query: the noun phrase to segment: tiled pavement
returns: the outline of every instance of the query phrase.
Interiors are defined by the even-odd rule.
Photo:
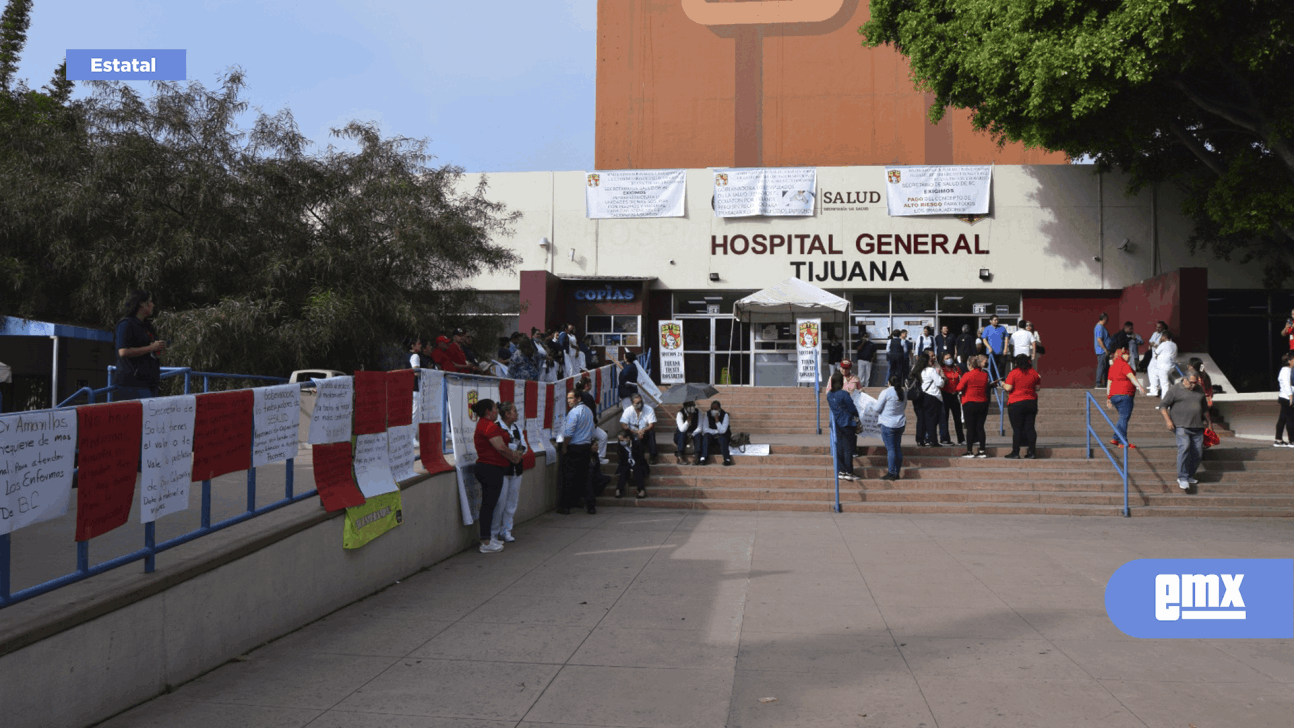
[[[1118,632],[1103,614],[1104,583],[1118,566],[1137,557],[1291,557],[1294,523],[1283,520],[1073,518],[1026,516],[690,512],[610,509],[597,515],[545,516],[517,528],[518,541],[499,555],[461,554],[101,724],[106,727],[501,728],[519,726],[931,726],[1181,726],[1290,726],[1294,712],[1294,644],[1289,641],[1137,641]]]

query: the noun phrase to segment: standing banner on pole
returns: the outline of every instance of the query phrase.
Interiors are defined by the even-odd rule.
[[[68,409],[0,416],[0,481],[5,487],[0,503],[0,534],[7,534],[24,526],[65,515],[70,502],[76,453],[78,409]],[[91,468],[87,465],[81,478],[89,476]]]
[[[886,167],[886,188],[888,215],[893,216],[946,215],[988,215],[992,173],[992,165],[946,165],[942,166],[906,166]]]
[[[682,331],[682,322],[678,320],[668,320],[660,322],[660,359],[661,363],[660,376],[662,384],[673,384],[684,383],[684,363]],[[642,381],[640,372],[640,388]]]
[[[797,346],[798,360],[797,381],[801,383],[814,383],[817,379],[817,372],[816,365],[821,356],[821,334],[820,318],[812,319],[797,319]]]
[[[586,173],[586,217],[590,219],[683,217],[686,196],[686,170],[682,169],[664,170],[629,170],[597,171]]]
[[[816,197],[816,168],[747,168],[743,169],[719,169],[714,172],[714,209],[716,217],[779,216],[813,216]]]
[[[148,523],[170,513],[188,509],[193,457],[196,404],[194,395],[142,399],[143,414],[140,481],[140,523]],[[299,406],[292,408],[289,414],[295,416]],[[295,432],[290,440],[296,445]]]

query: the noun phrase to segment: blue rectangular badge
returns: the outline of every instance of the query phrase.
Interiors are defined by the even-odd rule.
[[[66,55],[68,80],[122,80],[129,81],[152,80],[187,80],[187,68],[186,49],[68,49]]]

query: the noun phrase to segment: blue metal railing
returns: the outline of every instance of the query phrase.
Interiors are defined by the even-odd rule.
[[[1123,482],[1123,490],[1124,500],[1123,513],[1124,517],[1130,517],[1129,494],[1128,441],[1117,429],[1108,416],[1101,410],[1099,405],[1089,391],[1085,395],[1086,447],[1087,458],[1092,459],[1094,451],[1092,445],[1094,438],[1114,467]],[[1091,410],[1094,406],[1113,431],[1122,448],[1123,462],[1121,467],[1104,442],[1102,437],[1097,435],[1092,426]]]
[[[986,357],[988,364],[988,369],[991,388],[999,407],[999,436],[1005,436],[1005,394],[1000,386],[1001,382],[1001,376],[997,369],[996,358],[990,347],[989,353]]]
[[[818,435],[822,435],[821,420],[821,366],[820,356],[815,359],[815,377],[814,386],[816,410],[816,426]]]
[[[842,508],[840,494],[840,473],[836,459],[838,436],[836,430],[835,419],[833,416],[829,422],[830,442],[830,453],[834,478],[835,499],[832,510],[836,513],[842,513]],[[854,457],[852,451],[850,457]]]

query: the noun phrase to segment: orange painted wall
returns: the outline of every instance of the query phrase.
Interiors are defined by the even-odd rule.
[[[688,18],[681,0],[599,0],[595,163],[598,169],[728,166],[832,166],[898,164],[1065,164],[1064,155],[1012,145],[999,149],[987,135],[973,132],[967,112],[951,111],[937,127],[926,121],[927,95],[913,89],[906,60],[890,48],[863,49],[857,30],[869,17],[868,0],[840,0],[840,9],[832,19],[816,23],[705,27]],[[745,107],[759,112],[749,115],[742,135],[737,130],[738,81],[746,84]],[[738,56],[749,60],[739,69]],[[787,5],[806,0],[780,0]]]

